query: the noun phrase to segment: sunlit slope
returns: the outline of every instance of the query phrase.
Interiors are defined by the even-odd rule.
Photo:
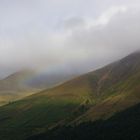
[[[12,74],[5,78],[1,80],[0,81],[0,105],[5,104],[9,102],[11,102],[15,100],[20,99],[24,97],[32,94],[33,93],[41,91],[41,90],[56,86],[56,85],[60,85],[60,83],[62,83],[67,80],[70,79],[76,75],[78,74],[66,74],[66,73],[62,75],[62,73],[58,72],[47,73],[47,72],[48,71],[44,72],[33,70],[23,70]]]
[[[10,102],[14,100],[19,99],[26,96],[31,94],[33,93],[35,89],[34,89],[30,87],[25,84],[26,79],[27,79],[34,74],[32,73],[34,72],[27,70],[23,70],[25,71],[20,71],[8,76],[9,77],[3,78],[5,79],[0,80],[0,105],[3,104]]]
[[[0,120],[2,120],[0,123],[0,132],[1,130],[0,136],[2,136],[2,138],[8,139],[10,134],[10,139],[13,138],[20,139],[30,135],[36,133],[44,131],[48,128],[54,127],[57,124],[61,121],[67,118],[72,117],[78,117],[88,109],[88,107],[83,107],[86,106],[90,106],[91,103],[92,105],[91,92],[88,86],[89,86],[87,82],[82,80],[78,78],[78,81],[73,83],[73,82],[69,84],[69,82],[65,84],[49,90],[44,91],[35,95],[33,95],[23,100],[12,103],[1,108],[0,109]],[[3,131],[4,129],[8,130],[4,132]],[[79,83],[78,85],[76,84]]]
[[[49,128],[55,127],[58,124],[71,124],[80,123],[84,121],[95,120],[101,118],[105,119],[105,118],[109,117],[115,113],[129,107],[134,105],[140,102],[140,52],[131,54],[123,59],[109,65],[101,69],[89,73],[74,79],[54,88],[42,91],[42,92],[33,95],[23,100],[15,102],[0,108],[0,125],[0,129],[1,131],[0,136],[3,138],[8,139],[10,133],[10,140],[13,138],[19,139],[23,139],[30,135],[46,131]],[[5,128],[8,131],[4,131]]]
[[[97,86],[97,92],[99,97],[99,101],[92,107],[83,115],[78,118],[72,122],[78,123],[77,122],[79,123],[83,121],[94,120],[101,118],[105,119],[109,117],[115,113],[125,109],[136,104],[140,102],[140,53],[138,52],[133,54],[132,54],[117,62],[106,67],[105,68],[110,67],[109,73],[106,75],[105,73],[104,76],[105,78],[101,81],[99,86]],[[102,71],[103,69],[99,70]]]

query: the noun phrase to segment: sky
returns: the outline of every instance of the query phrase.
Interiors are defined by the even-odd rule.
[[[98,68],[123,57],[130,53],[140,49],[140,0],[67,0],[0,0],[0,71],[0,77],[3,77],[16,71],[29,68],[30,69],[34,69],[42,71],[61,71],[63,72],[68,71],[78,73],[84,73]]]

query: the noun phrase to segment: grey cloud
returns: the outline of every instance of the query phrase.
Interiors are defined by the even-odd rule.
[[[103,65],[106,58],[106,63],[115,60],[128,54],[136,50],[140,49],[140,40],[139,38],[140,34],[139,30],[140,16],[140,11],[134,12],[134,9],[128,9],[128,11],[123,13],[119,13],[114,16],[107,25],[103,26],[98,26],[92,27],[87,30],[82,29],[80,30],[84,30],[79,33],[75,32],[72,33],[70,42],[67,44],[70,44],[70,48],[72,46],[76,48],[83,49],[83,53],[85,50],[85,54],[86,59],[90,61],[91,60],[95,63]],[[95,58],[96,62],[94,60]]]
[[[81,0],[71,1],[57,0],[25,1],[19,1],[15,0],[12,4],[9,0],[4,1],[6,2],[0,1],[2,3],[0,15],[1,22],[0,25],[0,62],[1,70],[0,75],[5,75],[14,71],[24,68],[58,69],[64,71],[68,71],[68,69],[73,72],[75,71],[81,73],[89,71],[95,69],[108,63],[118,59],[140,48],[140,38],[139,40],[140,32],[139,28],[140,22],[140,13],[139,9],[140,2],[137,0],[132,1],[130,0],[124,0],[123,2],[118,0],[113,1],[111,0]],[[107,14],[108,22],[102,22],[102,14],[106,13],[110,7],[118,7],[123,6],[129,7],[126,12],[118,11],[114,13],[109,18]],[[61,26],[56,26],[59,24]],[[6,12],[3,14],[1,13]]]

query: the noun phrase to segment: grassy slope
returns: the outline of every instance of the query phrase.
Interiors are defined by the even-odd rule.
[[[0,120],[3,120],[0,122],[1,134],[0,133],[1,137],[3,133],[4,136],[1,138],[5,138],[6,134],[9,134],[10,132],[11,137],[15,138],[16,135],[17,137],[17,129],[19,130],[18,133],[19,139],[25,135],[29,135],[27,129],[30,133],[34,133],[38,132],[43,131],[49,127],[51,127],[61,120],[70,116],[75,109],[80,108],[78,107],[82,105],[80,104],[85,104],[87,100],[90,100],[90,91],[87,83],[86,80],[82,80],[78,78],[75,83],[71,82],[71,81],[63,85],[37,94],[29,97],[21,101],[18,101],[10,104],[3,107],[1,107],[0,111],[1,115],[0,116]],[[6,130],[8,128],[7,133],[5,131],[5,135],[3,132],[4,128]],[[79,109],[77,113],[80,113]],[[24,134],[24,129],[26,129],[26,130]],[[78,82],[79,86],[77,84]]]
[[[0,106],[2,106],[11,102],[15,102],[13,101],[19,100],[25,98],[25,97],[33,94],[34,93],[36,92],[32,90],[33,91],[24,91],[20,92],[20,95],[19,92],[13,92],[15,93],[11,92],[13,93],[9,92],[2,92],[2,94],[0,94]]]
[[[3,78],[5,79],[0,80],[0,105],[5,104],[9,102],[11,102],[15,100],[20,99],[29,95],[33,94],[33,93],[38,90],[36,90],[25,85],[24,81],[29,77],[33,75],[33,72],[27,70],[21,71],[20,71],[8,76],[9,77]]]
[[[0,105],[6,104],[6,103],[21,99],[22,98],[32,94],[36,92],[38,92],[44,89],[47,89],[53,87],[57,85],[59,85],[65,81],[75,76],[71,74],[66,75],[66,74],[59,73],[45,74],[40,73],[42,72],[38,72],[31,70],[22,70],[10,75],[7,77],[1,80],[0,81]],[[76,73],[75,75],[77,75]]]
[[[1,138],[11,140],[16,138],[21,140],[29,136],[34,134],[43,132],[57,124],[68,124],[79,123],[84,121],[95,120],[101,118],[106,118],[112,115],[116,112],[126,108],[140,102],[140,97],[139,93],[140,89],[140,53],[136,54],[133,54],[119,61],[109,65],[99,70],[95,71],[74,79],[54,88],[47,90],[41,92],[31,96],[23,100],[15,102],[0,108],[0,134]]]
[[[83,123],[77,126],[73,127],[69,126],[69,127],[64,126],[62,127],[58,127],[49,131],[46,133],[44,133],[37,135],[32,136],[27,139],[30,140],[67,140],[65,139],[72,140],[96,140],[139,140],[140,138],[140,104],[138,104],[126,110],[116,114],[110,118],[106,120],[99,120],[95,122],[89,122]]]

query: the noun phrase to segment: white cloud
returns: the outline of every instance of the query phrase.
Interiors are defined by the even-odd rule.
[[[135,0],[133,2],[133,6],[131,0],[126,0],[122,1],[116,0],[113,3],[112,0],[78,0],[74,1],[60,0],[42,0],[40,1],[36,0],[30,2],[26,0],[21,2],[16,0],[12,3],[7,4],[8,0],[4,1],[6,2],[0,1],[4,5],[0,6],[1,10],[0,19],[1,19],[0,28],[0,64],[3,74],[3,71],[9,69],[10,72],[20,69],[24,67],[32,67],[36,68],[40,67],[49,68],[54,67],[58,67],[77,69],[82,72],[85,72],[91,69],[93,69],[115,60],[135,50],[140,48],[140,40],[139,42],[140,31],[139,27],[140,23],[140,10],[139,1]]]

